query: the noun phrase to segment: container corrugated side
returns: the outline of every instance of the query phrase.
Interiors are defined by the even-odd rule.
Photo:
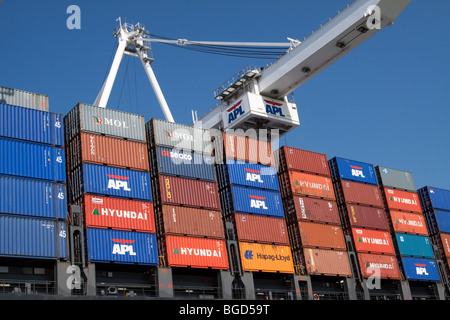
[[[439,282],[440,280],[439,272],[435,261],[431,259],[427,259],[407,257],[401,257],[401,264],[405,273],[406,278],[409,280],[423,280],[430,281]]]
[[[441,210],[437,209],[433,209],[435,210],[425,212],[424,215],[428,228],[429,234],[434,235],[440,233],[450,233],[450,211]]]
[[[337,225],[341,224],[338,208],[336,202],[331,200],[327,200],[305,197],[293,196],[293,201],[295,212],[296,217],[300,220],[306,220],[311,221],[324,222]],[[285,201],[286,204],[292,201]]]
[[[67,260],[67,227],[65,221],[19,217],[0,215],[0,256],[6,256],[32,258],[47,259],[58,259]]]
[[[422,188],[418,190],[419,195],[421,198],[421,203],[425,210],[439,209],[446,210],[450,210],[450,190],[448,190],[432,187],[427,186]]]
[[[65,159],[65,153],[63,148],[56,147],[6,138],[0,138],[0,163],[0,174],[7,175],[62,182],[66,182]]]
[[[156,235],[152,233],[136,232],[119,230],[105,229],[87,228],[86,232],[87,252],[89,261],[94,262],[111,262],[127,264],[158,265],[158,255]]]
[[[80,198],[85,193],[89,193],[101,195],[106,195],[134,199],[146,200],[151,201],[152,197],[151,183],[149,173],[142,171],[131,170],[120,168],[91,164],[85,163],[68,174],[69,180],[68,186],[70,191],[69,200],[70,203]]]
[[[376,230],[360,228],[352,228],[353,241],[355,248],[357,252],[382,254],[395,255],[395,251],[392,239],[390,233],[385,231]]]
[[[430,258],[430,259],[434,258],[433,248],[432,247],[430,238],[427,236],[415,235],[400,233],[395,234],[400,255],[405,256],[415,257],[422,258]]]
[[[74,136],[78,135],[80,131],[100,134],[142,142],[146,142],[144,116],[137,115],[117,110],[102,108],[82,103],[78,103],[64,118],[64,124],[66,141],[70,141]]]
[[[146,143],[110,137],[102,135],[82,132],[74,137],[71,141],[66,144],[67,163],[68,171],[72,170],[84,162],[131,169],[136,170],[149,171],[149,163],[147,145]]]
[[[413,212],[422,214],[422,209],[420,204],[419,197],[417,193],[413,192],[398,190],[390,188],[384,188],[384,194],[386,201],[387,208],[391,210],[395,210],[409,212]]]
[[[308,247],[328,249],[347,250],[343,231],[341,226],[330,225],[328,224],[308,222],[302,221],[298,223],[299,227],[299,233],[301,238],[301,242],[303,247]]]
[[[408,191],[415,192],[417,191],[412,173],[410,172],[389,168],[381,166],[376,166],[375,171],[377,175],[378,183],[380,187],[388,187]]]
[[[401,276],[396,256],[390,255],[375,254],[363,253],[358,253],[358,260],[361,273],[363,278],[368,278],[373,277],[383,279],[387,279],[400,280]]]
[[[289,238],[285,219],[276,217],[261,216],[250,214],[235,213],[234,216],[229,216],[227,220],[234,223],[238,241],[263,243],[283,245],[289,245]]]
[[[391,210],[389,214],[390,214],[392,224],[394,232],[415,234],[422,235],[428,235],[428,232],[425,219],[422,214],[411,213],[396,211]]]
[[[239,242],[239,247],[242,270],[247,271],[277,272],[284,273],[293,274],[294,272],[293,260],[290,246],[275,245],[258,243]]]
[[[346,251],[330,250],[325,249],[309,248],[304,248],[303,251],[307,273],[310,275],[319,275],[334,276],[351,277],[352,275],[348,255]]]
[[[430,237],[431,240],[433,245],[437,245],[439,250],[442,255],[442,257],[450,258],[450,234],[440,233]]]
[[[23,107],[33,109],[45,111],[49,111],[49,99],[47,95],[39,94],[17,89],[9,88],[0,86],[0,103]]]
[[[277,171],[274,167],[258,164],[246,162],[240,160],[226,159],[226,163],[222,164],[216,166],[219,189],[222,189],[234,185],[238,185],[279,191],[279,187]]]
[[[0,136],[29,141],[59,146],[64,146],[64,140],[63,115],[21,107],[0,103]]]
[[[326,154],[318,153],[286,146],[283,146],[275,151],[275,159],[277,166],[279,172],[283,172],[292,170],[295,171],[301,171],[306,173],[310,173],[317,174],[325,176],[330,177],[330,172]]]
[[[380,191],[378,187],[374,185],[367,184],[351,181],[341,180],[335,183],[337,195],[338,203],[341,204],[355,204],[371,206],[379,208],[384,208],[383,199]]]
[[[331,178],[317,175],[307,174],[300,172],[291,171],[284,173],[279,174],[280,188],[282,192],[284,197],[291,195],[308,196],[326,199],[331,200],[335,200],[335,194],[334,189]]]
[[[378,185],[376,174],[373,165],[368,163],[337,157],[335,157],[329,160],[330,170],[333,180],[337,180],[341,179],[345,180],[349,180],[362,183],[366,183],[374,185]]]
[[[44,218],[60,219],[62,220],[67,219],[67,202],[66,185],[57,183],[37,180],[0,176],[0,212],[6,214],[11,214]]]
[[[389,226],[387,217],[384,209],[373,207],[365,206],[350,204],[346,204],[342,209],[343,214],[346,214],[348,218],[348,225],[344,226],[347,227],[368,228],[389,231]]]

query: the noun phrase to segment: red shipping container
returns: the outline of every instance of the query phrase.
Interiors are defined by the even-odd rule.
[[[342,227],[333,225],[319,223],[305,222],[298,222],[301,241],[303,247],[309,247],[330,249],[345,250],[347,249],[343,232]]]
[[[348,255],[346,251],[329,250],[323,249],[304,248],[303,251],[306,266],[306,270],[309,275],[319,275],[336,276],[351,277],[352,275]]]
[[[423,235],[428,236],[428,233],[425,220],[422,214],[404,212],[396,211],[390,211],[391,221],[395,232]]]
[[[441,233],[439,234],[434,235],[431,237],[433,244],[437,245],[440,250],[440,251],[446,258],[450,258],[450,234],[447,234]]]
[[[196,236],[202,236],[212,238],[217,238],[224,239],[224,229],[222,216],[220,211],[207,210],[195,208],[175,206],[165,205],[161,205],[162,217],[164,224],[164,228],[163,232],[166,234],[191,235]]]
[[[293,196],[296,213],[296,217],[297,216],[299,220],[310,220],[315,221],[326,222],[332,224],[341,224],[340,220],[339,213],[336,202],[331,200],[327,200],[305,197]]]
[[[400,280],[401,278],[400,272],[396,256],[388,255],[374,254],[362,253],[358,253],[358,259],[362,276],[364,278],[374,277],[374,278],[378,277],[381,279],[387,279]]]
[[[379,188],[377,186],[373,185],[356,182],[344,180],[340,180],[344,201],[347,203],[367,205],[382,208],[384,208],[383,202]]]
[[[374,253],[378,253],[391,255],[395,255],[395,251],[391,237],[390,232],[369,229],[357,228],[352,228],[352,232],[354,241],[355,248],[357,252]]]
[[[110,166],[134,169],[135,170],[149,171],[149,165],[147,144],[145,143],[116,138],[95,134],[81,132],[77,135],[67,144],[67,155],[68,169],[72,170],[83,162],[98,164],[104,164]]]
[[[277,165],[279,168],[279,172],[283,172],[292,170],[295,171],[300,171],[308,173],[312,173],[330,177],[330,172],[327,157],[326,155],[310,151],[284,146],[275,152],[276,156]]]
[[[84,204],[84,215],[86,227],[103,228],[108,228],[122,230],[133,230],[151,233],[155,233],[155,224],[153,203],[141,201],[117,198],[88,195],[84,195],[82,208]]]
[[[220,210],[220,204],[217,183],[212,182],[176,177],[163,175],[159,175],[159,179],[160,191],[162,203],[167,204],[181,205],[207,209]]]
[[[167,235],[164,240],[159,240],[165,242],[165,254],[169,266],[174,267],[184,267],[203,268],[222,269],[227,270],[229,268],[226,244],[224,240],[194,237],[190,237]]]
[[[422,213],[422,211],[417,193],[413,192],[403,191],[390,188],[384,188],[384,191],[388,208],[392,210],[397,210],[411,212]]]
[[[289,240],[286,222],[284,218],[261,216],[249,214],[243,214],[235,213],[234,217],[237,235],[239,241],[275,244],[281,244],[289,245]]]
[[[346,204],[349,222],[351,227],[368,228],[377,229],[382,230],[389,231],[389,226],[387,217],[384,209],[380,208],[350,204]]]
[[[290,186],[291,190],[294,195],[305,196],[310,196],[332,200],[335,200],[335,196],[334,189],[332,183],[331,178],[315,175],[302,173],[302,172],[289,171],[288,173]],[[286,174],[282,174],[282,180],[286,179]]]

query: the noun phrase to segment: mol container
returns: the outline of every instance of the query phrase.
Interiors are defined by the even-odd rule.
[[[373,253],[380,254],[395,255],[395,251],[391,236],[389,232],[377,230],[358,228],[352,228],[353,241],[355,248],[358,253]]]
[[[439,282],[440,280],[438,269],[435,261],[431,259],[416,258],[408,257],[402,257],[400,261],[404,271],[405,271],[405,275],[408,280],[422,280],[426,281]]]
[[[284,146],[281,147],[281,148],[275,151],[275,159],[278,172],[294,171],[298,171],[307,173],[311,173],[320,175],[330,177],[330,172],[327,157],[325,154]]]
[[[387,279],[400,280],[401,276],[396,256],[388,255],[375,254],[363,253],[358,253],[358,260],[361,273],[363,278],[378,277],[382,279]]]
[[[385,211],[381,208],[372,207],[360,205],[350,204],[346,204],[341,208],[343,215],[348,216],[348,219],[343,219],[345,224],[345,228],[348,229],[352,227],[361,228],[365,228],[381,230],[389,231],[389,226]]]
[[[420,189],[418,191],[422,206],[424,211],[429,211],[433,209],[437,209],[446,210],[450,211],[450,190],[441,189],[427,186]]]
[[[377,176],[379,186],[385,187],[392,188],[405,191],[416,192],[416,188],[413,177],[412,173],[395,169],[385,167],[381,166],[376,166],[375,169]]]
[[[396,211],[391,210],[389,214],[390,214],[392,224],[394,232],[414,234],[427,236],[428,232],[425,219],[422,214],[411,213]]]
[[[62,182],[66,182],[65,157],[64,149],[47,145],[39,144],[17,140],[6,138],[0,138],[0,174],[5,175],[18,176],[32,178],[36,179]]]
[[[336,191],[339,203],[343,203],[360,205],[364,205],[381,208],[384,208],[383,201],[380,191],[378,187],[374,185],[360,183],[351,181],[342,180],[335,184],[337,190]]]
[[[335,157],[329,160],[330,170],[332,173],[333,179],[338,180],[338,179],[347,180],[375,185],[378,185],[375,170],[372,164],[346,159],[338,157]]]
[[[290,172],[280,173],[280,188],[284,197],[289,197],[293,195],[308,196],[326,199],[331,200],[335,200],[335,194],[331,178],[299,172],[289,171]]]
[[[422,214],[422,210],[420,204],[419,198],[416,192],[403,191],[390,188],[384,188],[384,195],[386,199],[387,208],[390,210],[395,210],[409,212],[413,212]]]
[[[106,108],[102,108],[95,106],[82,103],[78,103],[64,118],[64,124],[66,141],[70,141],[81,132],[86,132],[137,141],[142,142],[146,142],[144,117],[137,115],[121,111]]]
[[[413,235],[409,234],[395,233],[398,248],[401,256],[406,256],[422,258],[428,258],[433,259],[434,255],[432,245],[430,240],[427,236]]]
[[[0,213],[52,219],[67,219],[67,202],[66,185],[54,182],[44,181],[20,178],[0,176]]]
[[[340,276],[345,277],[352,277],[352,272],[350,266],[348,255],[346,251],[331,250],[312,248],[304,248],[303,253],[307,274],[312,275]]]
[[[87,252],[89,261],[94,262],[113,262],[148,265],[158,265],[158,255],[156,238],[155,234],[151,233],[135,232],[118,230],[106,229],[86,228],[87,248]]]
[[[29,92],[22,90],[9,88],[0,86],[0,103],[23,107],[32,109],[44,111],[49,111],[49,99],[47,95],[38,94]]]
[[[64,146],[63,115],[33,109],[0,103],[0,136],[40,143],[58,146]]]
[[[278,272],[283,273],[293,274],[294,272],[293,260],[290,246],[275,245],[258,243],[239,242],[239,249],[242,269],[246,271]]]

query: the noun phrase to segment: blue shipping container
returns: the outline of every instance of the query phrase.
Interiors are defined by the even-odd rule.
[[[217,166],[217,174],[219,186],[220,189],[228,187],[231,185],[239,185],[258,188],[269,189],[279,191],[278,175],[275,167],[241,161],[230,159],[226,159],[226,163]]]
[[[405,272],[406,278],[410,280],[422,280],[438,282],[440,281],[439,273],[437,269],[437,266],[434,260],[406,257],[402,257],[402,265]]]
[[[47,145],[39,144],[17,140],[4,138],[0,138],[0,174],[5,175],[18,176],[46,180],[62,182],[66,182],[65,159],[65,154],[64,149]]]
[[[107,262],[134,263],[150,265],[158,265],[158,255],[156,237],[154,233],[147,233],[126,231],[106,229],[87,228],[87,241],[88,259],[93,262]]]
[[[85,193],[100,194],[133,199],[152,200],[151,182],[149,173],[145,172],[107,166],[83,163],[83,165],[78,167],[70,173],[69,179],[70,195],[70,202],[72,202],[80,197]]]
[[[0,103],[0,136],[29,141],[59,146],[64,146],[64,140],[63,115],[21,107]]]
[[[450,211],[436,209],[430,211],[426,211],[424,214],[430,234],[433,235],[440,233],[450,233]]]
[[[434,255],[430,239],[426,236],[406,234],[400,233],[396,233],[397,245],[401,256],[406,256],[426,258],[434,258]]]
[[[62,219],[67,219],[67,210],[66,187],[64,184],[59,184],[55,182],[50,182],[44,181],[10,177],[0,176],[0,213],[9,214],[13,214],[36,217],[43,218]]]
[[[161,147],[156,147],[156,163],[153,162],[151,168],[156,171],[155,173],[164,174],[189,178],[193,178],[208,181],[215,181],[214,161],[210,155],[191,152],[191,151],[176,149]]]
[[[367,163],[336,157],[329,160],[329,165],[331,174],[334,181],[341,179],[370,184],[374,185],[378,185],[376,174],[373,165]]]
[[[425,210],[437,209],[450,210],[450,190],[443,189],[431,187],[422,187],[418,192],[421,197],[421,203]]]
[[[7,256],[48,259],[67,259],[67,228],[66,223],[61,221],[10,216],[0,215],[0,256]]]
[[[223,190],[219,194],[221,198],[221,203],[222,209],[225,215],[229,215],[235,212],[240,213],[249,213],[253,214],[277,217],[284,217],[284,211],[281,196],[279,192],[255,188],[236,186]]]

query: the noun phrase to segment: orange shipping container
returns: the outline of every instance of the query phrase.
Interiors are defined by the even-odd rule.
[[[289,246],[274,245],[255,243],[239,242],[239,246],[241,261],[241,266],[244,271],[258,271],[267,272],[294,273],[293,260],[291,250]]]
[[[286,225],[286,221],[284,218],[263,216],[248,214],[235,213],[234,218],[238,240],[243,241],[264,243],[268,243],[289,245],[289,239]]]
[[[356,251],[358,252],[375,253],[387,254],[391,255],[395,255],[395,252],[391,236],[389,232],[367,229],[356,228],[352,228],[353,237]]]
[[[310,275],[321,275],[340,276],[349,277],[352,275],[349,260],[348,255],[346,251],[342,251],[319,249],[308,248],[304,248],[303,251],[306,267],[307,273]]]
[[[302,246],[305,247],[326,248],[329,249],[346,250],[346,246],[344,234],[341,226],[332,225],[319,223],[305,222],[298,222]]]
[[[422,213],[422,211],[417,193],[404,191],[388,188],[384,188],[384,191],[388,208],[394,210],[398,210],[411,212]]]
[[[293,194],[298,195],[304,195],[317,197],[331,200],[335,200],[335,195],[333,186],[331,178],[299,172],[289,171],[289,180],[291,189]]]
[[[382,279],[388,279],[401,280],[400,272],[396,257],[391,255],[370,254],[366,253],[358,253],[358,259],[361,273],[364,278],[374,277],[378,277]]]
[[[422,214],[402,212],[398,211],[390,211],[391,219],[394,231],[396,232],[413,234],[424,235],[428,236],[428,232],[426,227],[426,223],[423,215]]]
[[[167,258],[168,265],[172,267],[182,267],[203,268],[222,269],[227,270],[229,267],[225,240],[204,238],[167,235],[163,241],[165,241],[165,254]]]

